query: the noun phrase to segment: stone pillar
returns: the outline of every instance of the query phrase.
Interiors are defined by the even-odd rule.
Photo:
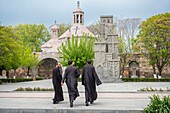
[[[94,50],[95,52],[95,56],[94,65],[96,69],[96,71],[99,77],[102,81],[103,82],[121,82],[121,80],[119,78],[119,67],[118,50],[118,45],[117,47],[118,41],[118,36],[119,35],[115,34],[114,29],[113,20],[113,16],[101,16],[100,20],[101,26],[100,24],[101,32],[101,36],[102,40],[97,42],[95,42]]]

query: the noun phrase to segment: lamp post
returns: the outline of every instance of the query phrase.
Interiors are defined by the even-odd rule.
[[[33,81],[36,81],[36,61],[35,60],[36,50],[35,48],[33,52],[34,56],[34,60],[33,73]]]

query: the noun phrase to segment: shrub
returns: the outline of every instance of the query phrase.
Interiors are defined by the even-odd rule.
[[[163,78],[159,79],[151,78],[122,78],[122,81],[125,82],[170,82],[170,78]]]
[[[155,89],[151,87],[148,88],[147,86],[146,88],[142,88],[139,90],[137,91],[148,92],[153,92],[157,91],[161,92],[166,91],[170,91],[168,87],[166,88],[168,89],[164,90],[160,88],[161,89],[156,89],[155,87]]]
[[[61,45],[58,49],[59,53],[61,54],[61,58],[60,63],[64,66],[68,66],[68,60],[73,60],[75,64],[76,67],[80,69],[86,64],[87,59],[92,59],[90,60],[94,59],[94,42],[96,38],[90,36],[89,38],[87,35],[83,35],[80,39],[77,37],[73,35],[72,38],[68,38],[66,42]]]
[[[2,84],[2,81],[0,79],[0,84]]]
[[[1,82],[2,80],[2,83],[14,83],[19,82],[32,81],[34,79],[30,78],[20,78],[12,79],[14,78],[9,78],[7,79],[0,79]],[[37,77],[36,80],[43,80],[43,78]]]
[[[159,96],[160,95],[154,95],[151,97],[149,97],[151,100],[147,107],[143,110],[143,113],[170,113],[170,97],[168,96],[164,96],[161,100]]]
[[[28,87],[24,88],[20,87],[21,88],[18,88],[14,91],[54,91],[54,89],[52,88],[46,88],[34,87],[35,88]]]

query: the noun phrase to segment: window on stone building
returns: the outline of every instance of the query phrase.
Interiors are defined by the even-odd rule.
[[[75,14],[74,16],[74,24],[75,22]]]
[[[106,44],[106,53],[108,53],[108,44]]]
[[[76,19],[77,23],[79,23],[79,15],[75,15],[77,16]]]
[[[80,15],[80,23],[82,23],[82,15]]]

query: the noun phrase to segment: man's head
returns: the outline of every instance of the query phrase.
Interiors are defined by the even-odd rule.
[[[92,62],[92,60],[88,59],[87,62],[89,64],[93,63]]]
[[[70,59],[68,62],[69,65],[72,65],[73,63],[72,59],[71,61]]]
[[[61,65],[62,64],[58,63],[58,66],[61,67]]]
[[[56,67],[58,67],[58,61],[56,64]]]

